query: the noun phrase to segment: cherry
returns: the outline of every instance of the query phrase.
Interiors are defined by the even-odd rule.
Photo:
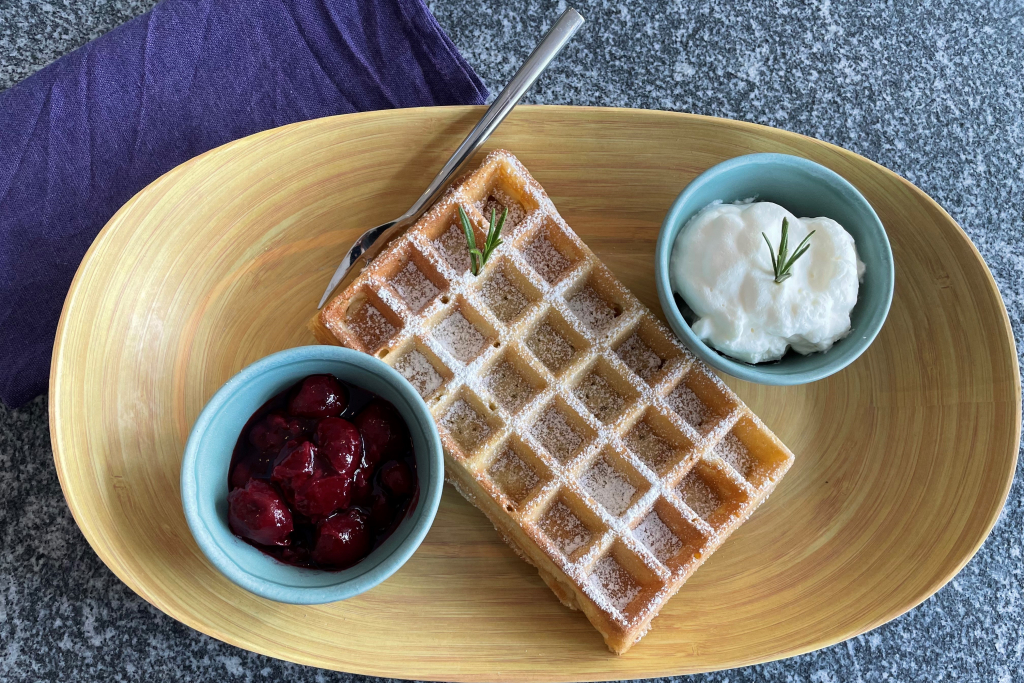
[[[383,459],[400,456],[408,446],[408,436],[404,422],[394,407],[389,403],[380,399],[374,399],[353,419],[362,436],[364,445],[364,464],[373,467]]]
[[[290,535],[294,528],[292,514],[279,492],[271,485],[261,480],[250,479],[244,488],[235,489],[228,495],[229,513],[229,526],[235,534],[259,544],[275,546],[287,546],[290,542]]]
[[[280,485],[286,496],[293,503],[295,499],[295,492],[311,479],[318,478],[323,475],[323,468],[318,466],[316,446],[307,441],[290,440],[284,447],[276,460],[276,464],[271,475],[272,480]]]
[[[294,506],[296,511],[302,514],[315,519],[327,517],[337,510],[344,509],[349,506],[351,495],[352,479],[346,476],[334,475],[312,479],[296,490],[294,498]]]
[[[367,555],[371,548],[371,534],[367,524],[367,515],[358,509],[353,509],[338,513],[320,522],[315,546],[311,556],[313,561],[321,565],[336,568],[343,568],[353,565]]]
[[[373,528],[377,531],[381,531],[387,528],[392,522],[394,518],[395,512],[383,491],[378,491],[373,495],[373,499],[370,505],[370,518]]]
[[[288,440],[299,437],[304,430],[296,419],[289,419],[277,413],[270,413],[263,420],[251,428],[249,435],[249,442],[262,453],[278,453]]]
[[[289,404],[289,413],[298,417],[319,418],[339,416],[347,406],[347,400],[344,389],[336,378],[329,374],[309,375],[303,381],[299,391]]]
[[[360,505],[364,504],[369,500],[373,490],[372,478],[373,476],[373,468],[367,467],[361,467],[355,471],[353,479],[351,500],[353,504]]]
[[[231,469],[229,477],[229,490],[233,490],[244,487],[247,482],[251,479],[251,472],[252,468],[250,463],[246,461],[242,461],[237,464]]]
[[[317,441],[321,454],[327,458],[331,465],[339,475],[351,478],[360,464],[363,453],[363,446],[362,439],[358,430],[351,422],[337,417],[330,417],[321,420],[317,428]]]
[[[398,461],[392,461],[383,465],[380,469],[380,480],[383,487],[394,496],[398,498],[403,498],[412,494],[415,486],[415,479],[409,467],[406,463]]]

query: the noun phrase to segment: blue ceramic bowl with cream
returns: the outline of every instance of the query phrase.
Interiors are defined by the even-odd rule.
[[[376,586],[398,570],[421,544],[436,514],[443,485],[443,453],[438,433],[427,406],[414,388],[391,367],[371,356],[345,348],[329,346],[308,346],[284,350],[258,361],[239,372],[212,397],[194,425],[187,444],[181,471],[182,503],[190,530],[207,558],[234,583],[262,597],[293,604],[319,604],[347,599]],[[408,427],[413,442],[419,487],[419,498],[397,529],[384,543],[356,565],[342,571],[324,571],[282,564],[232,534],[228,526],[228,471],[236,441],[250,416],[272,397],[310,374],[328,373],[374,393],[393,404]]]
[[[725,373],[744,380],[767,385],[795,385],[809,383],[829,376],[848,366],[870,346],[881,328],[889,311],[894,287],[894,269],[891,248],[883,226],[870,204],[856,188],[835,172],[807,159],[783,154],[753,154],[730,159],[707,170],[692,181],[676,199],[663,221],[656,248],[655,265],[656,285],[661,305],[670,327],[691,351],[709,365]],[[724,355],[706,343],[695,334],[683,314],[680,297],[672,289],[670,260],[675,239],[692,218],[711,204],[751,201],[777,203],[798,217],[826,217],[837,221],[854,238],[858,255],[866,267],[850,317],[852,329],[847,336],[837,341],[828,351],[801,355],[791,351],[776,362],[750,364]]]

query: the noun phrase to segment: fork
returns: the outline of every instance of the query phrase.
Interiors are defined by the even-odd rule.
[[[496,98],[479,121],[412,207],[399,218],[367,230],[353,244],[336,270],[318,306],[322,308],[332,293],[358,263],[366,264],[392,239],[416,222],[443,193],[460,168],[479,148],[511,111],[582,25],[585,19],[572,7],[564,11],[511,80]]]

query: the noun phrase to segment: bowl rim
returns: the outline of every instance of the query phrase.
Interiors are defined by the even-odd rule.
[[[703,361],[714,368],[739,379],[764,385],[789,386],[805,384],[826,378],[847,367],[863,354],[876,338],[888,315],[893,297],[895,276],[891,246],[884,227],[870,203],[856,187],[836,172],[805,157],[780,153],[754,153],[731,158],[708,168],[688,183],[673,202],[660,226],[655,255],[655,282],[660,304],[669,326],[686,346]],[[884,302],[859,330],[856,336],[851,335],[843,339],[854,349],[840,361],[824,362],[816,367],[779,373],[766,373],[754,365],[730,358],[708,345],[694,333],[675,303],[668,266],[675,237],[683,226],[680,216],[686,203],[700,190],[717,180],[719,176],[742,166],[766,163],[786,165],[810,172],[816,182],[828,185],[847,201],[866,211],[869,218],[864,227],[873,234],[882,250],[882,273],[872,273],[884,287]]]
[[[219,388],[206,404],[191,429],[182,461],[180,479],[182,504],[189,529],[203,554],[222,574],[237,585],[261,597],[284,603],[309,605],[340,601],[360,594],[382,583],[404,565],[422,543],[437,513],[443,488],[443,452],[438,431],[426,404],[415,388],[395,370],[377,358],[348,348],[326,345],[310,345],[290,348],[266,356],[245,367]],[[425,482],[421,479],[418,507],[405,539],[388,555],[378,558],[375,566],[351,578],[326,586],[298,586],[284,584],[248,573],[232,554],[224,550],[207,527],[207,519],[200,513],[197,467],[200,444],[222,409],[238,392],[271,369],[308,360],[342,361],[383,377],[420,416],[417,422],[430,426],[425,435],[432,466]],[[266,555],[267,562],[285,565]],[[364,561],[379,552],[377,547]],[[327,573],[316,569],[306,571]]]

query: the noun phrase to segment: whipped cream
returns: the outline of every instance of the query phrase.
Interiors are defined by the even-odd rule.
[[[851,331],[850,314],[857,300],[859,286],[865,267],[857,255],[854,239],[838,222],[828,218],[798,218],[777,204],[766,202],[710,205],[691,219],[676,236],[670,260],[670,274],[673,290],[680,295],[698,319],[691,326],[696,335],[722,353],[752,364],[780,359],[790,347],[802,354],[825,351]],[[793,264],[790,278],[776,284],[768,247],[761,234],[766,234],[774,250],[778,251],[783,217],[788,218],[790,255],[812,230],[808,251]]]

